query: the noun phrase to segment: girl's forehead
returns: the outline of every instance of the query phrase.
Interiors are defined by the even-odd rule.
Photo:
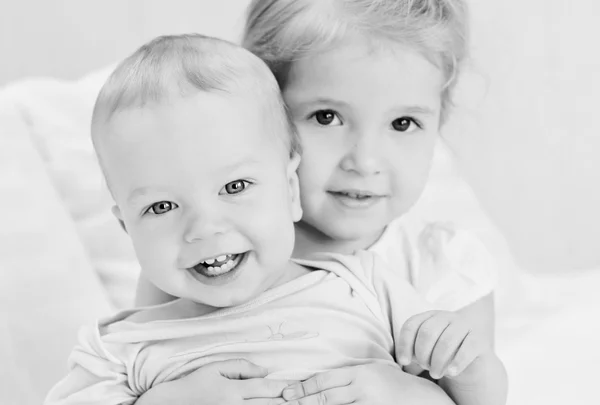
[[[325,90],[334,88],[348,92],[366,82],[380,86],[392,86],[396,84],[405,88],[422,87],[426,89],[432,88],[440,92],[444,79],[442,72],[418,51],[402,45],[397,45],[393,51],[381,47],[377,48],[364,41],[345,41],[327,52],[323,52],[295,61],[290,67],[286,83],[284,87],[284,96],[289,97],[291,92],[298,93],[311,92],[317,89]]]

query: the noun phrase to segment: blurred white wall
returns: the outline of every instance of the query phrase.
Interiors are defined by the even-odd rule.
[[[464,83],[455,120],[449,127],[446,135],[454,147],[468,177],[486,209],[506,235],[517,258],[524,267],[538,271],[600,266],[600,116],[598,99],[600,92],[600,3],[593,0],[510,0],[498,1],[472,0],[474,50],[470,76]],[[155,0],[103,1],[58,0],[21,0],[0,5],[0,84],[30,75],[47,75],[62,78],[74,78],[122,58],[143,42],[156,35],[196,31],[233,38],[240,27],[242,9],[247,0],[180,0],[167,2]]]
[[[549,271],[561,269],[598,267],[600,262],[600,39],[600,2],[593,0],[527,0],[481,1],[472,1],[473,23],[473,55],[471,84],[464,87],[476,90],[469,92],[460,115],[468,118],[469,124],[466,130],[450,134],[466,173],[487,210],[506,235],[517,257],[526,268],[539,271]]]
[[[0,3],[0,85],[14,79],[34,75],[48,75],[61,78],[76,78],[92,70],[121,59],[131,53],[138,46],[157,35],[193,32],[200,32],[233,39],[238,29],[243,23],[243,13],[247,0],[90,0],[21,0],[12,2],[4,0]]]

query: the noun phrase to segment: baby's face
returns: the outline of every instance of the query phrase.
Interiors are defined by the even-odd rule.
[[[439,126],[443,74],[416,51],[403,47],[375,49],[358,37],[341,44],[334,49],[293,63],[283,93],[299,131],[303,148],[303,156],[299,171],[303,217],[304,229],[314,228],[331,239],[341,241],[364,241],[363,248],[374,241],[390,221],[407,211],[421,194],[427,179]]]
[[[290,161],[282,143],[262,121],[264,116],[260,104],[248,97],[206,93],[202,92],[190,97],[117,113],[105,127],[99,149],[116,202],[115,213],[124,222],[145,275],[158,287],[170,294],[217,307],[231,306],[245,302],[276,284],[287,268],[294,243],[293,224],[301,215],[297,193],[296,160]]]

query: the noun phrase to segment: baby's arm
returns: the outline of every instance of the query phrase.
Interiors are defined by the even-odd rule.
[[[129,405],[135,403],[138,395],[130,388],[127,378],[127,371],[124,365],[106,352],[99,341],[96,334],[92,328],[85,328],[80,334],[80,343],[72,352],[69,359],[69,371],[66,377],[53,387],[45,399],[44,405],[77,405],[85,403],[91,405]]]
[[[466,322],[469,322],[473,327],[478,328],[482,336],[490,345],[493,350],[495,343],[495,321],[494,298],[493,292],[491,293],[457,311],[456,312],[465,318]]]
[[[44,401],[44,405],[79,405],[83,403],[91,405],[125,405],[134,404],[137,397],[130,390],[127,385],[127,381],[123,379],[120,381],[113,379],[102,378],[102,376],[87,369],[79,365],[75,365],[70,371],[68,375],[55,386],[50,392]]]
[[[160,304],[172,301],[176,298],[166,293],[158,288],[146,278],[141,274],[138,280],[135,301],[135,306],[140,307]]]
[[[458,405],[475,405],[480,404],[505,405],[507,396],[507,376],[503,365],[492,349],[489,339],[481,329],[473,326],[469,319],[462,314],[445,311],[429,311],[414,316],[404,323],[397,344],[398,359],[401,364],[406,365],[413,363],[428,371],[433,378],[439,380],[439,384]]]
[[[225,404],[230,405],[244,404],[261,405],[274,405],[283,403],[282,392],[289,382],[265,378],[269,371],[242,359],[236,359],[217,362],[206,365],[180,379],[159,384],[144,393],[137,401],[136,405],[192,404],[215,405]]]
[[[458,405],[485,404],[506,404],[507,380],[505,368],[493,351],[493,295],[488,295],[463,309],[456,311],[427,311],[427,305],[420,294],[381,261],[377,256],[373,256],[371,267],[367,263],[364,256],[363,261],[365,269],[372,268],[371,275],[376,293],[391,322],[393,336],[396,347],[396,360],[409,370],[417,368],[427,370],[434,379],[439,380],[439,384]]]

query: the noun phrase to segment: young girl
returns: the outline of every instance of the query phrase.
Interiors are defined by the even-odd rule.
[[[470,322],[487,335],[489,344],[493,344],[493,291],[495,275],[493,263],[481,242],[468,232],[446,223],[428,223],[412,213],[405,215],[420,197],[426,184],[440,130],[448,116],[452,92],[467,52],[467,9],[461,0],[255,0],[250,5],[243,44],[267,63],[275,75],[300,136],[303,149],[302,161],[298,170],[303,217],[296,229],[295,257],[306,257],[315,252],[333,252],[350,254],[363,248],[378,252],[394,269],[410,269],[401,275],[412,283],[438,311],[422,314],[409,321],[409,325],[418,330],[416,342],[403,342],[404,354],[400,361],[418,371],[426,368],[435,379],[453,373],[436,363],[435,351],[440,342],[452,340],[453,323]],[[314,403],[319,392],[327,392],[326,398],[334,398],[350,388],[344,382],[350,374],[355,386],[369,387],[380,376],[365,371],[344,369],[321,374],[303,383],[291,386],[284,398],[290,400],[304,397],[303,404]],[[137,299],[140,304],[158,303],[170,298],[142,279]]]

